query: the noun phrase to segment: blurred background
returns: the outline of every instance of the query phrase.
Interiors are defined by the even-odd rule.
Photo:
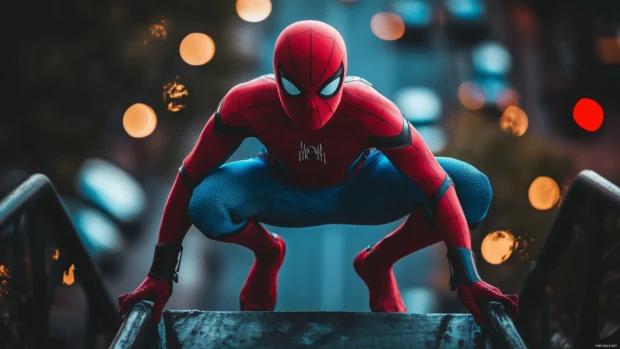
[[[349,59],[349,75],[361,76],[394,102],[419,131],[435,155],[454,157],[470,162],[489,176],[495,195],[487,218],[472,237],[482,277],[509,293],[517,292],[568,186],[581,169],[592,169],[616,184],[620,182],[620,116],[620,2],[612,0],[493,0],[235,0],[123,1],[66,0],[51,2],[36,1],[19,10],[19,22],[11,27],[4,49],[17,53],[5,84],[9,88],[5,110],[0,118],[0,198],[35,172],[49,176],[62,196],[86,248],[101,271],[111,295],[130,292],[147,276],[163,207],[180,164],[225,93],[236,84],[272,72],[273,46],[280,31],[295,21],[310,19],[325,21],[340,31],[346,42]],[[383,226],[325,226],[303,229],[269,228],[286,239],[289,249],[279,280],[280,293],[277,311],[320,310],[368,311],[367,290],[351,268],[354,255],[394,229],[400,221]],[[254,256],[240,247],[209,241],[193,227],[186,239],[179,281],[167,308],[184,309],[238,310],[238,295]],[[444,246],[436,245],[404,259],[394,267],[409,312],[465,312],[448,288],[449,271]],[[79,332],[82,293],[75,285],[74,268],[68,268],[55,298],[53,316],[57,319],[50,333],[67,339]],[[255,156],[260,148],[258,140],[248,139],[229,161]],[[0,275],[9,280],[10,266],[0,257]],[[50,258],[58,259],[58,251],[50,247]],[[0,298],[11,290],[3,286]]]

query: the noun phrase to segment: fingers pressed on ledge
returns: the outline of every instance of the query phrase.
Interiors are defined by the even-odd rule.
[[[119,312],[121,315],[126,313],[137,301],[141,300],[141,294],[139,293],[133,293],[126,296],[120,305]]]

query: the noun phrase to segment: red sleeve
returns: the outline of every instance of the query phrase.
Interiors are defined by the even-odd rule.
[[[420,135],[399,113],[399,117],[393,116],[401,123],[399,135],[403,131],[403,140],[406,140],[406,145],[401,147],[382,147],[378,148],[388,157],[395,167],[402,171],[408,178],[417,183],[427,196],[431,197],[438,192],[447,176]],[[435,219],[438,229],[442,235],[447,246],[456,246],[471,249],[470,231],[462,208],[453,185],[450,185],[445,193],[436,203],[435,214]]]
[[[177,175],[165,206],[159,232],[158,243],[178,242],[182,241],[191,225],[188,215],[188,209],[193,189],[197,185],[213,170],[217,168],[228,159],[246,137],[252,136],[252,130],[243,114],[244,100],[246,86],[238,85],[230,91],[222,101],[213,116],[208,120],[193,149],[185,159]]]
[[[343,110],[352,115],[356,115],[358,122],[368,130],[368,146],[381,150],[395,166],[420,187],[431,200],[437,194],[439,199],[435,204],[435,218],[438,229],[444,238],[446,245],[471,249],[470,231],[455,190],[453,185],[448,186],[446,193],[442,195],[440,189],[447,177],[447,173],[443,170],[421,136],[409,123],[394,104],[367,84],[359,82],[351,84],[345,91]]]

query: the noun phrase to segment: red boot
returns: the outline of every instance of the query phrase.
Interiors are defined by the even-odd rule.
[[[423,215],[422,211],[418,211],[411,214],[408,218],[400,227],[373,246],[369,246],[358,254],[354,261],[354,267],[357,273],[369,289],[369,299],[370,307],[373,312],[407,312],[391,267],[402,258],[412,253],[441,241],[440,234],[430,227]]]
[[[224,242],[237,244],[245,247],[251,250],[255,254],[255,259],[244,285],[240,294],[240,309],[243,311],[273,311],[275,307],[277,299],[277,281],[278,273],[285,257],[286,247],[284,240],[275,234],[269,232],[260,224],[253,221],[249,221],[248,225],[234,236],[222,241]]]

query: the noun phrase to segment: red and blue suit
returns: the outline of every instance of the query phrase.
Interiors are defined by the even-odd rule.
[[[395,105],[363,79],[347,75],[347,56],[344,40],[334,28],[319,21],[303,21],[292,24],[283,31],[277,40],[274,53],[274,73],[237,85],[228,92],[206,124],[194,148],[184,160],[174,183],[164,210],[152,267],[146,279],[133,293],[119,296],[120,312],[124,313],[138,300],[154,300],[154,315],[158,322],[176,280],[183,239],[192,223],[209,239],[244,246],[254,253],[255,259],[240,295],[240,310],[272,311],[276,307],[278,274],[287,250],[283,238],[265,229],[262,224],[291,227],[305,227],[330,224],[377,225],[408,217],[402,225],[377,243],[362,250],[353,262],[355,270],[368,287],[370,310],[377,312],[406,312],[392,269],[398,260],[416,251],[441,241],[446,244],[451,268],[451,287],[479,324],[483,321],[480,306],[489,301],[501,301],[515,315],[518,309],[516,295],[507,295],[480,279],[471,248],[470,230],[484,219],[491,201],[492,193],[488,178],[474,167],[456,159],[434,157],[420,136]],[[255,136],[265,147],[256,158],[224,164],[244,139]]]

